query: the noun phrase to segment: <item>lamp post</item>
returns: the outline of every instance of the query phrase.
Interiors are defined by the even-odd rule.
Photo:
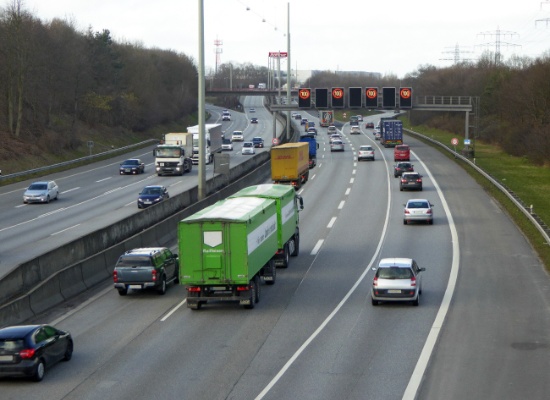
[[[287,102],[286,102],[289,107],[291,104],[291,67],[290,69],[291,63],[290,38],[290,3],[287,3]],[[291,138],[290,137],[290,126],[291,128],[290,112],[291,111],[287,110],[287,139]]]
[[[199,145],[198,184],[198,200],[203,200],[206,196],[206,172],[204,156],[205,158],[205,77],[204,54],[204,0],[198,0],[199,35],[199,48],[198,71],[198,127]]]

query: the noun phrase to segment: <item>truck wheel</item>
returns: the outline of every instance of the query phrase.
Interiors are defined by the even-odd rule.
[[[283,251],[284,251],[284,253],[283,257],[284,257],[282,266],[280,267],[284,268],[288,268],[290,260],[289,242],[294,242],[291,239],[290,241],[286,243],[285,243]]]
[[[193,166],[192,162],[188,162],[188,172],[190,173],[192,170],[192,164]]]
[[[255,303],[259,303],[261,295],[261,292],[260,279],[259,275],[256,275],[254,279],[255,283],[256,290],[255,293]]]
[[[257,298],[256,292],[257,290],[256,281],[254,277],[249,283],[250,287],[250,291],[249,298],[250,303],[244,306],[244,308],[249,309],[253,309],[255,306],[256,296]]]
[[[300,243],[299,232],[296,232],[292,240],[293,241],[294,247],[293,251],[291,251],[290,255],[294,257],[299,255],[299,247]]]
[[[271,285],[275,284],[276,280],[276,273],[277,269],[273,260],[270,260],[268,263],[268,269],[272,279],[270,280],[264,280],[265,284],[270,285]]]
[[[163,295],[166,293],[166,289],[167,285],[166,282],[166,278],[163,274],[160,286],[157,290],[158,294]]]
[[[127,295],[128,291],[128,287],[126,285],[124,288],[120,288],[119,287],[118,292],[120,296],[124,296]]]
[[[202,304],[202,302],[198,301],[194,303],[187,302],[187,307],[193,310],[199,310],[201,308]]]

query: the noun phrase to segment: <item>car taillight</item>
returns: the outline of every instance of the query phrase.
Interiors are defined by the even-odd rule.
[[[375,276],[373,280],[373,287],[377,287],[378,279],[379,278]]]
[[[432,214],[432,210],[430,209],[428,209],[426,213],[428,214]]]
[[[402,179],[401,182],[403,183],[407,183],[407,180],[406,179]]]
[[[416,181],[419,183],[423,182],[422,181],[421,177],[420,179],[419,177]]]
[[[118,274],[116,270],[114,270],[113,273],[113,277],[114,283],[117,283],[118,281]]]
[[[20,351],[19,354],[22,359],[31,359],[35,354],[35,349],[24,349]]]
[[[417,278],[413,277],[411,279],[411,286],[415,287],[416,285],[416,279]]]
[[[157,279],[157,271],[153,269],[152,272],[152,281],[154,281],[154,283]]]
[[[410,211],[407,209],[405,209],[405,214],[410,214]]]

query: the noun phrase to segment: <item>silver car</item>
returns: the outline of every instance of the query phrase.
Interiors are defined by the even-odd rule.
[[[332,140],[330,144],[331,152],[338,151],[344,151],[344,143],[340,140]]]
[[[243,143],[242,154],[245,155],[254,155],[255,153],[254,145],[253,142],[245,142]]]
[[[375,159],[375,155],[373,147],[369,145],[361,145],[358,152],[358,161],[366,160],[370,160],[374,161]]]
[[[52,200],[57,200],[59,196],[59,189],[57,184],[53,181],[39,181],[31,184],[23,194],[23,203],[48,203]]]
[[[420,268],[414,259],[406,258],[385,258],[380,261],[378,268],[373,268],[376,272],[373,280],[371,292],[372,304],[374,306],[378,305],[380,301],[397,302],[411,302],[415,306],[419,306],[419,299],[422,292],[422,276],[421,272],[425,271],[425,268]]]
[[[405,225],[412,221],[417,221],[426,222],[431,225],[433,224],[433,205],[426,199],[409,199],[404,206],[404,217],[403,222]]]

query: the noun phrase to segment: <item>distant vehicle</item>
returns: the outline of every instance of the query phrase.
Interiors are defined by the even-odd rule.
[[[338,151],[344,151],[344,143],[340,140],[334,140],[330,143],[331,151],[331,152]]]
[[[256,109],[255,111],[255,108],[250,108],[249,111],[251,113],[255,113]]]
[[[48,203],[52,200],[57,200],[59,196],[59,188],[55,181],[39,181],[31,184],[26,190],[23,195],[23,203]]]
[[[409,162],[400,162],[394,166],[394,177],[399,177],[405,172],[414,172],[414,166]]]
[[[178,256],[165,247],[154,247],[150,248],[139,248],[127,251],[118,259],[113,272],[114,287],[118,290],[119,295],[123,296],[127,295],[129,289],[154,289],[161,295],[166,294],[167,284],[173,282],[178,283],[179,262]]]
[[[357,115],[357,119],[359,122],[363,122],[363,116],[361,115]]]
[[[317,129],[314,127],[309,127],[307,130],[307,134],[314,135],[312,136],[317,136]]]
[[[373,279],[371,293],[372,305],[377,306],[381,301],[394,302],[410,302],[415,306],[419,306],[419,298],[422,293],[422,272],[426,270],[425,268],[420,268],[415,260],[407,258],[386,258],[379,261],[378,268],[373,268],[376,272]]]
[[[222,113],[222,121],[231,121],[231,115],[229,111],[225,110]]]
[[[419,173],[415,172],[403,172],[401,176],[400,183],[400,191],[412,189],[422,191],[422,177]]]
[[[361,131],[359,126],[351,126],[350,133],[351,134],[361,134]]]
[[[253,117],[250,119],[250,123],[252,124],[256,124],[258,123],[258,119],[257,117]]]
[[[410,148],[408,145],[402,144],[400,145],[396,145],[394,149],[394,161],[410,161]]]
[[[244,141],[244,135],[243,131],[235,131],[232,133],[231,140],[232,142],[239,141]]]
[[[350,126],[357,126],[359,125],[359,121],[358,116],[351,116],[350,119]]]
[[[327,134],[329,134],[329,135],[337,133],[337,128],[333,125],[329,125],[331,126],[328,126],[327,130]]]
[[[342,136],[339,134],[338,133],[330,135],[330,139],[329,137],[330,142],[334,141],[335,140],[340,140],[340,141],[342,140]]]
[[[365,126],[365,128],[370,129],[374,129],[374,123],[372,122],[367,122]]]
[[[50,325],[19,325],[0,328],[0,377],[13,377],[24,376],[29,377],[35,381],[40,381],[44,378],[46,370],[59,361],[69,361],[72,357],[74,345],[72,337],[70,333],[56,328]]]
[[[145,208],[158,203],[164,200],[169,198],[169,194],[166,187],[159,185],[152,185],[148,186],[145,186],[138,196],[137,204],[138,208]]]
[[[373,147],[369,145],[361,145],[358,152],[358,161],[366,160],[370,160],[374,161],[375,159],[375,155]]]
[[[254,146],[253,142],[244,142],[243,145],[242,150],[242,154],[245,155],[254,155],[255,153]]]
[[[130,174],[140,174],[145,172],[145,164],[139,159],[129,159],[124,161],[120,164],[119,171],[121,175]]]
[[[294,115],[294,119],[299,120],[303,119],[302,118],[301,114],[297,113]]]
[[[233,150],[233,146],[231,140],[232,139],[224,138],[222,140],[222,151],[231,151]]]
[[[421,221],[426,222],[431,225],[433,224],[433,205],[426,199],[410,199],[404,206],[404,211],[403,222],[406,226],[410,221]]]
[[[301,125],[303,125],[307,124],[308,120],[307,118],[302,118],[301,121]]]
[[[264,139],[260,137],[253,137],[252,142],[255,148],[263,148],[264,146]]]

